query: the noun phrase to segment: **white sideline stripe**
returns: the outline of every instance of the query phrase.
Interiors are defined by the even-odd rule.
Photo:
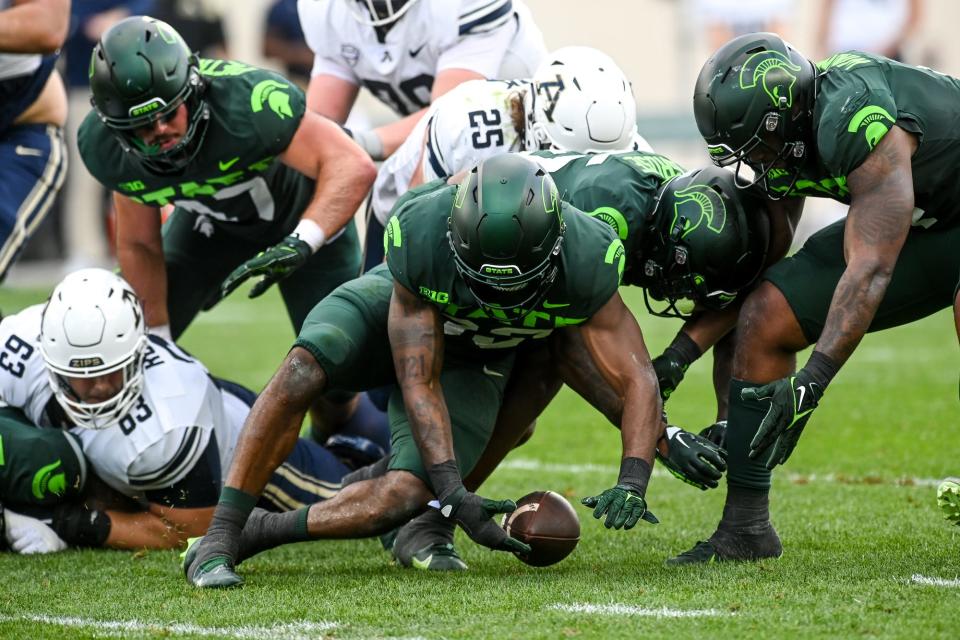
[[[733,615],[733,612],[725,612],[713,609],[691,610],[672,609],[667,607],[655,608],[647,608],[622,604],[609,604],[603,605],[584,603],[558,604],[549,605],[549,609],[572,613],[581,613],[607,615],[628,615],[661,618],[677,618],[710,617],[725,615]]]
[[[920,574],[914,574],[911,578],[911,582],[921,585],[927,586],[960,588],[960,579],[948,579],[924,576]]]
[[[121,636],[125,633],[140,632],[165,633],[175,635],[210,636],[258,640],[307,640],[326,637],[325,632],[336,627],[338,623],[328,622],[304,622],[284,623],[268,626],[247,626],[209,627],[186,623],[147,622],[138,620],[102,620],[72,617],[22,614],[24,615],[0,615],[0,622],[30,622],[89,630],[94,636],[101,635]]]
[[[911,486],[936,486],[943,480],[938,478],[906,477],[893,478],[885,477],[880,474],[869,474],[854,476],[833,473],[823,474],[807,474],[787,473],[786,481],[793,484],[818,483]],[[615,465],[545,463],[528,459],[514,459],[504,461],[498,468],[536,472],[549,472],[579,474],[615,474],[619,471]],[[660,467],[653,469],[653,477],[672,477],[671,473]]]

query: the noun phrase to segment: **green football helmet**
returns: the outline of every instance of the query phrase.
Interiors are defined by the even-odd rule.
[[[181,171],[196,155],[204,137],[209,119],[209,109],[203,98],[205,83],[200,74],[198,57],[190,51],[180,35],[166,23],[146,16],[133,16],[119,22],[106,31],[93,49],[89,72],[92,104],[101,120],[119,139],[124,150],[137,156],[145,167],[156,173],[167,174]],[[158,145],[147,145],[137,134],[138,130],[152,126],[159,120],[172,119],[181,104],[186,104],[188,111],[188,128],[181,140],[171,148],[164,150]]]
[[[759,182],[769,198],[778,199],[790,191],[806,157],[811,128],[817,76],[815,65],[774,33],[752,33],[735,38],[724,45],[704,64],[696,82],[693,101],[696,122],[713,162],[719,166],[736,165],[735,172],[739,176],[743,163],[754,170],[754,180],[742,183],[747,187]],[[788,189],[774,192],[768,188],[767,176],[774,167],[792,171]]]
[[[481,307],[499,310],[517,309],[529,311],[541,301],[558,275],[565,227],[557,187],[548,173],[531,159],[516,154],[503,154],[488,159],[472,169],[459,186],[449,220],[448,237],[457,270]]]
[[[735,300],[740,292],[756,280],[764,265],[769,238],[769,225],[761,194],[740,189],[732,172],[713,166],[679,175],[663,186],[639,257],[643,272],[637,283],[643,287],[646,306],[655,316],[686,317],[677,304],[685,300],[707,309],[721,309]],[[665,309],[654,309],[650,298],[668,303]]]

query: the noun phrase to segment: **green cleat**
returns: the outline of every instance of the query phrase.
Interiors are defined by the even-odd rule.
[[[396,559],[401,565],[419,570],[436,571],[462,571],[468,569],[467,565],[459,556],[453,545],[448,543],[438,543],[427,546],[407,557],[403,555],[395,555]]]
[[[960,525],[960,478],[952,477],[942,481],[938,487],[937,494],[937,504],[947,521],[956,525]]]
[[[182,561],[181,565],[187,581],[197,588],[224,589],[241,586],[244,582],[243,578],[236,573],[227,558],[222,556],[214,556],[198,564],[197,557],[202,536],[188,539],[187,547],[180,555]]]

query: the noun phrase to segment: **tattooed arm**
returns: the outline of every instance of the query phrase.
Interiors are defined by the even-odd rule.
[[[822,334],[815,349],[829,357],[839,366],[849,358],[868,328],[884,295],[900,252],[910,228],[914,206],[911,157],[918,143],[914,137],[895,125],[869,155],[862,165],[849,175],[848,180],[852,201],[845,224],[844,255],[847,266],[835,289]]]
[[[439,313],[435,307],[420,299],[399,283],[395,283],[389,310],[388,324],[389,336],[398,380],[415,440],[419,448],[425,468],[454,459],[450,420],[439,381],[443,357],[443,332]]]

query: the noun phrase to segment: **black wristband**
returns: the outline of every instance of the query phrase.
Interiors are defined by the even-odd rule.
[[[618,485],[624,485],[638,493],[641,497],[645,496],[645,492],[648,484],[652,469],[649,463],[642,459],[633,457],[627,457],[622,459],[620,467],[620,471],[618,479]]]
[[[442,503],[451,495],[464,485],[455,461],[452,459],[446,461],[432,466],[427,469],[427,473],[437,499]]]
[[[699,346],[682,329],[676,336],[669,346],[665,349],[664,353],[671,352],[671,359],[681,365],[684,369],[697,360],[703,353]]]
[[[108,538],[111,528],[111,520],[105,512],[97,510],[92,510],[81,504],[61,504],[54,508],[52,518],[51,527],[69,546],[86,547],[102,547]]]
[[[840,369],[840,365],[835,362],[832,358],[821,352],[814,350],[811,355],[804,368],[809,375],[813,378],[813,381],[821,385],[821,389],[825,389]]]

